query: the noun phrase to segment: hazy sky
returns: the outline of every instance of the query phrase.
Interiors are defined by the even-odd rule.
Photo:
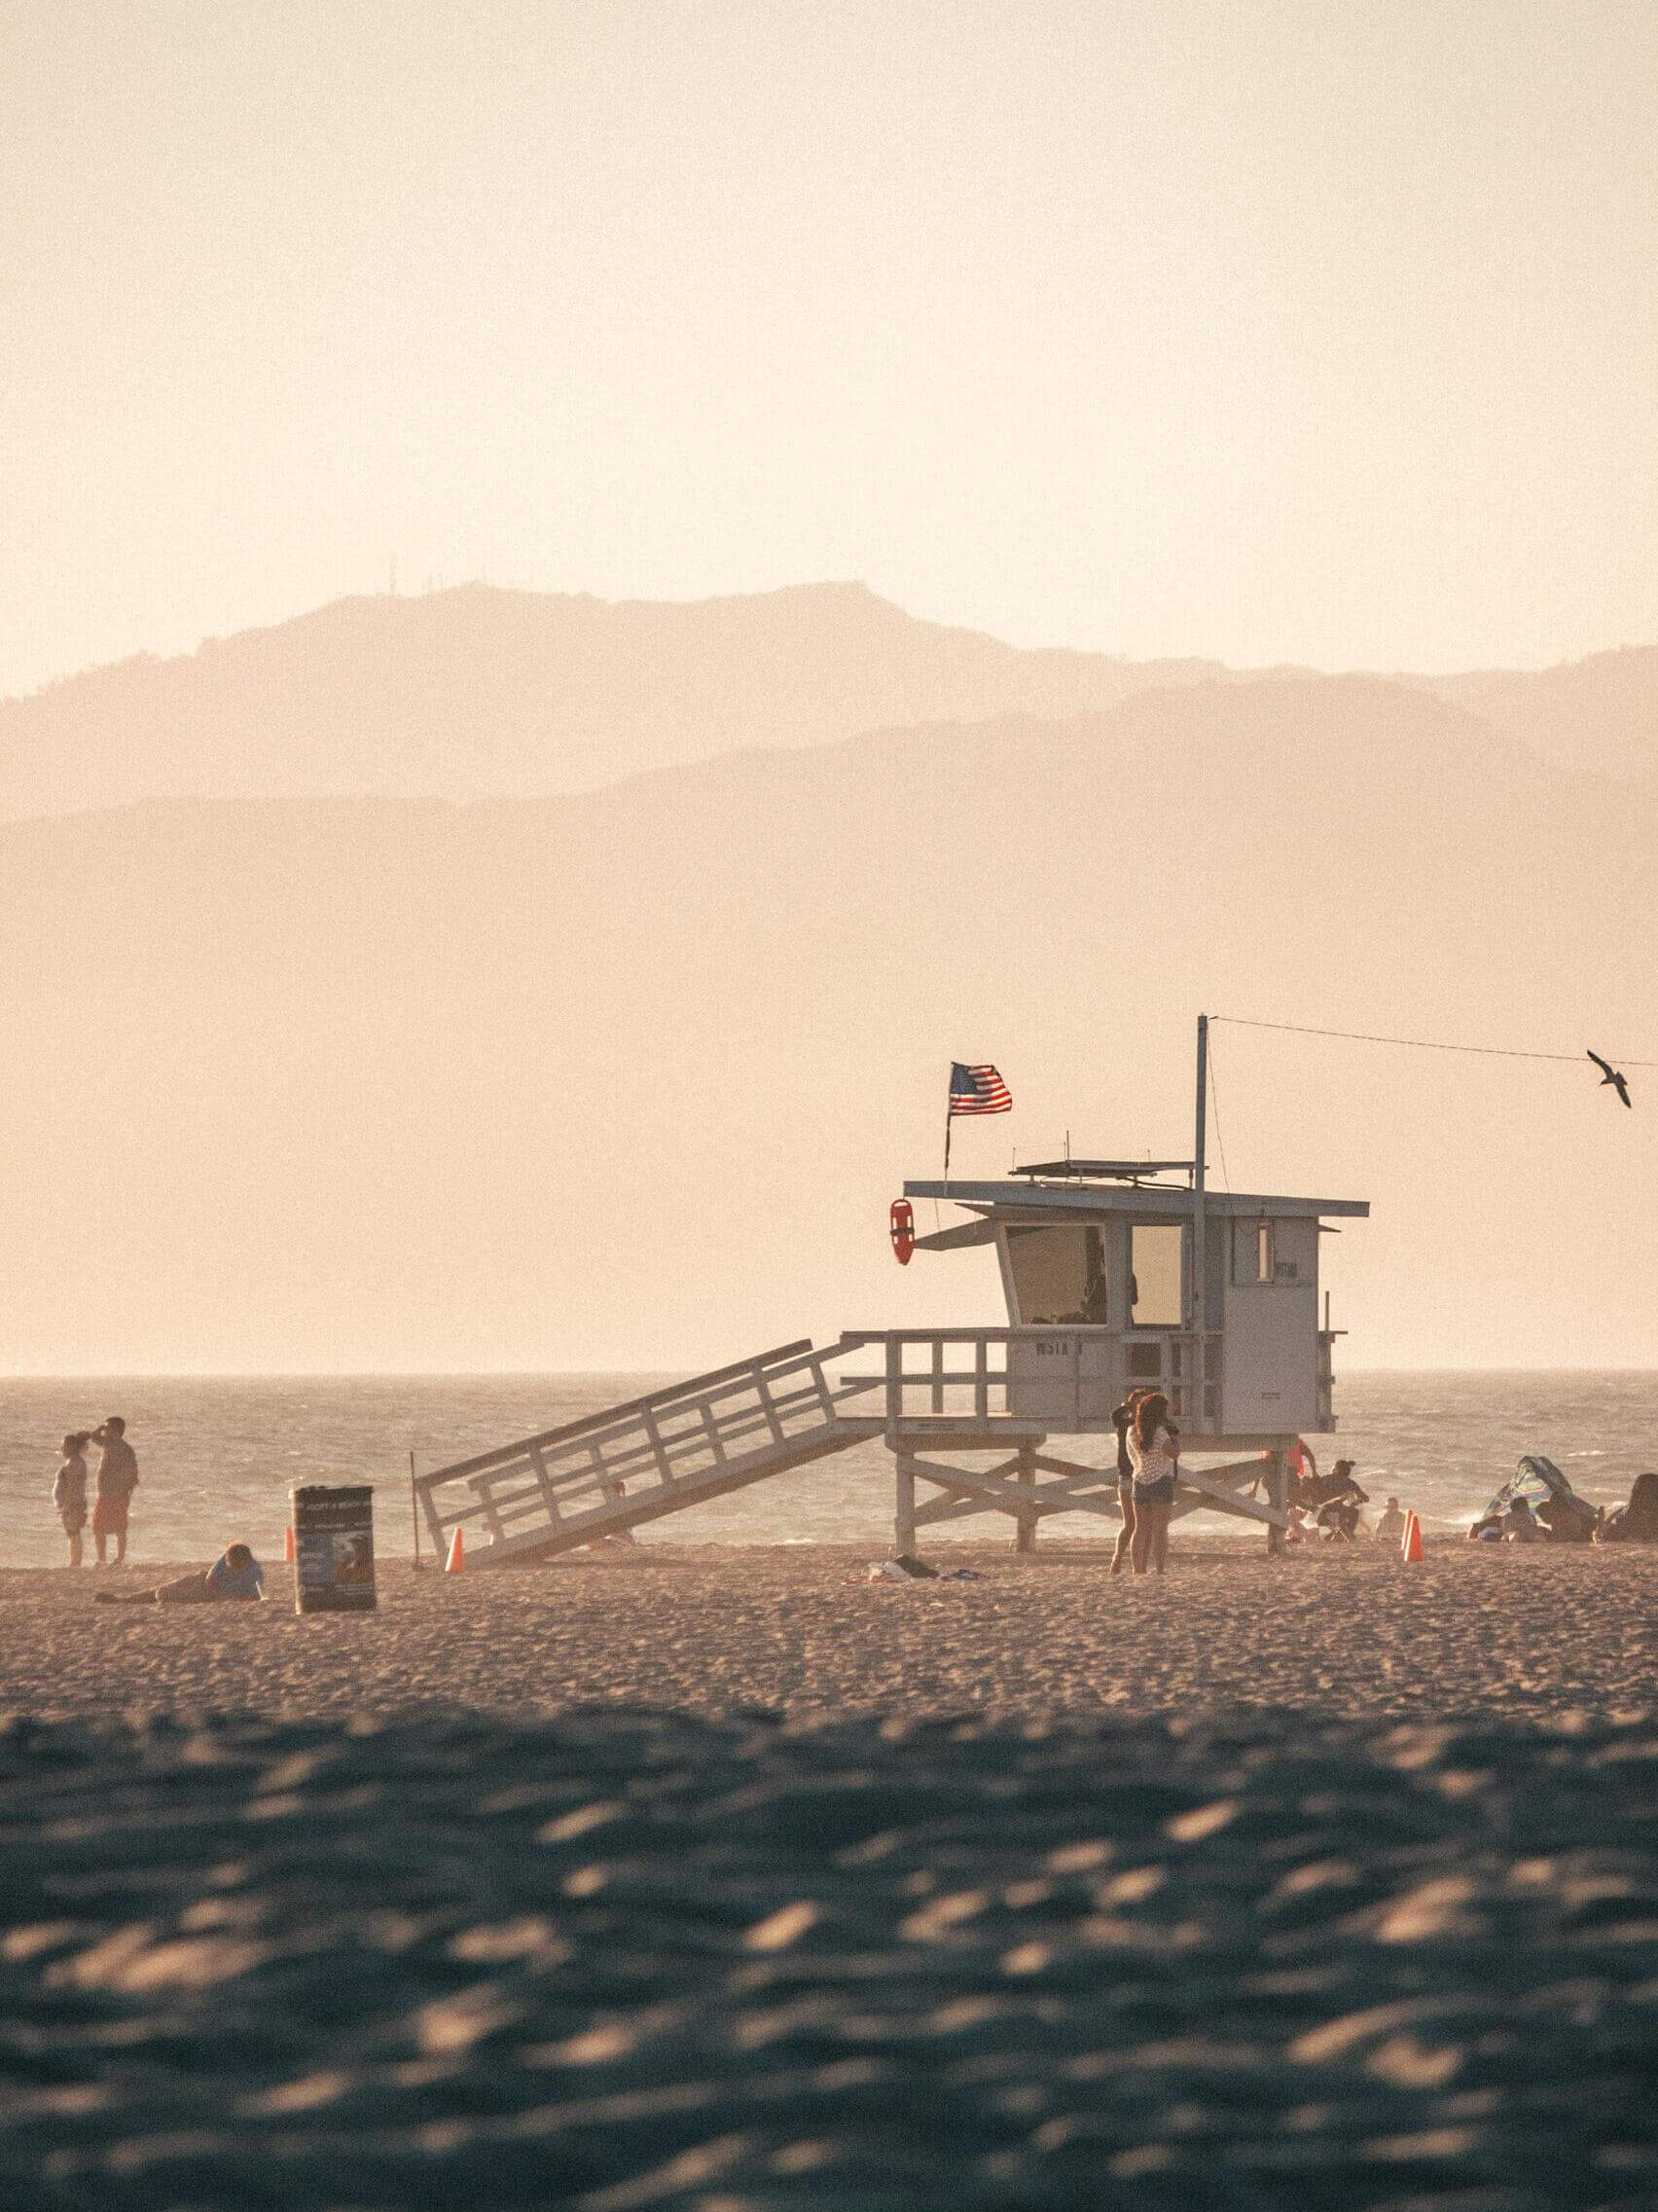
[[[9,0],[0,9],[0,693],[142,647],[165,650],[384,582],[393,551],[406,587],[474,576],[614,596],[690,597],[828,576],[862,578],[918,612],[1032,641],[1344,666],[1535,665],[1658,635],[1658,8],[1649,0],[1081,0],[567,4]]]

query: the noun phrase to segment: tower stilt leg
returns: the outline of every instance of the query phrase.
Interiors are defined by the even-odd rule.
[[[916,1477],[907,1456],[900,1454],[896,1461],[896,1486],[894,1535],[894,1547],[896,1555],[913,1556],[916,1552]]]
[[[1015,1548],[1018,1553],[1028,1553],[1034,1548],[1038,1516],[1033,1507],[1023,1507],[1016,1513],[1016,1528]],[[1022,1445],[1019,1450],[1019,1485],[1027,1491],[1033,1489],[1035,1472],[1034,1462],[1034,1445]]]
[[[1280,1448],[1273,1452],[1268,1459],[1265,1485],[1268,1504],[1281,1512],[1285,1509],[1288,1490],[1288,1477],[1285,1452]],[[1280,1554],[1287,1548],[1285,1532],[1276,1524],[1268,1526],[1267,1544],[1269,1554]]]

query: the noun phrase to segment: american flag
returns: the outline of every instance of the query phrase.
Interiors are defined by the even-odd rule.
[[[949,1116],[1002,1113],[1011,1110],[1012,1101],[1010,1092],[996,1068],[989,1064],[974,1066],[953,1063],[950,1082]]]

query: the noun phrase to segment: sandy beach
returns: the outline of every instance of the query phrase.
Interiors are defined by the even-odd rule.
[[[364,1617],[293,1614],[290,1570],[270,1567],[270,1604],[184,1612],[94,1605],[100,1586],[145,1587],[153,1570],[0,1575],[0,1678],[13,1710],[68,1715],[240,1712],[311,1720],[440,1705],[523,1719],[595,1702],[632,1702],[715,1717],[755,1708],[811,1720],[864,1713],[977,1713],[997,1719],[1099,1712],[1183,1713],[1244,1704],[1352,1718],[1503,1717],[1544,1722],[1648,1712],[1654,1703],[1658,1549],[1497,1547],[1443,1542],[1407,1569],[1390,1548],[1309,1545],[1274,1562],[1254,1548],[1177,1549],[1167,1580],[1108,1579],[1099,1547],[1051,1545],[1023,1560],[1002,1547],[952,1544],[935,1555],[947,1576],[966,1567],[979,1578],[896,1585],[863,1581],[871,1552],[850,1547],[615,1547],[536,1569],[417,1575],[401,1562],[380,1569],[380,1610]]]
[[[1416,1569],[1368,1549],[1179,1556],[1166,1583],[1109,1583],[1098,1549],[949,1550],[978,1579],[869,1585],[863,1551],[615,1551],[532,1572],[384,1573],[378,1614],[296,1616],[285,1603],[174,1612],[95,1606],[93,1572],[0,1577],[6,1722],[0,1745],[0,2200],[24,2212],[412,2211],[424,2205],[756,2212],[784,2207],[1343,2207],[1345,2212],[1628,2212],[1657,2202],[1658,1882],[1651,1633],[1658,1552],[1442,1546]]]

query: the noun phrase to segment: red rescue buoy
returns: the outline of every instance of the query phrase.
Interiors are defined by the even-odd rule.
[[[908,1265],[915,1249],[915,1229],[913,1209],[909,1201],[901,1198],[892,1202],[890,1209],[889,1233],[894,1254],[900,1265]]]

